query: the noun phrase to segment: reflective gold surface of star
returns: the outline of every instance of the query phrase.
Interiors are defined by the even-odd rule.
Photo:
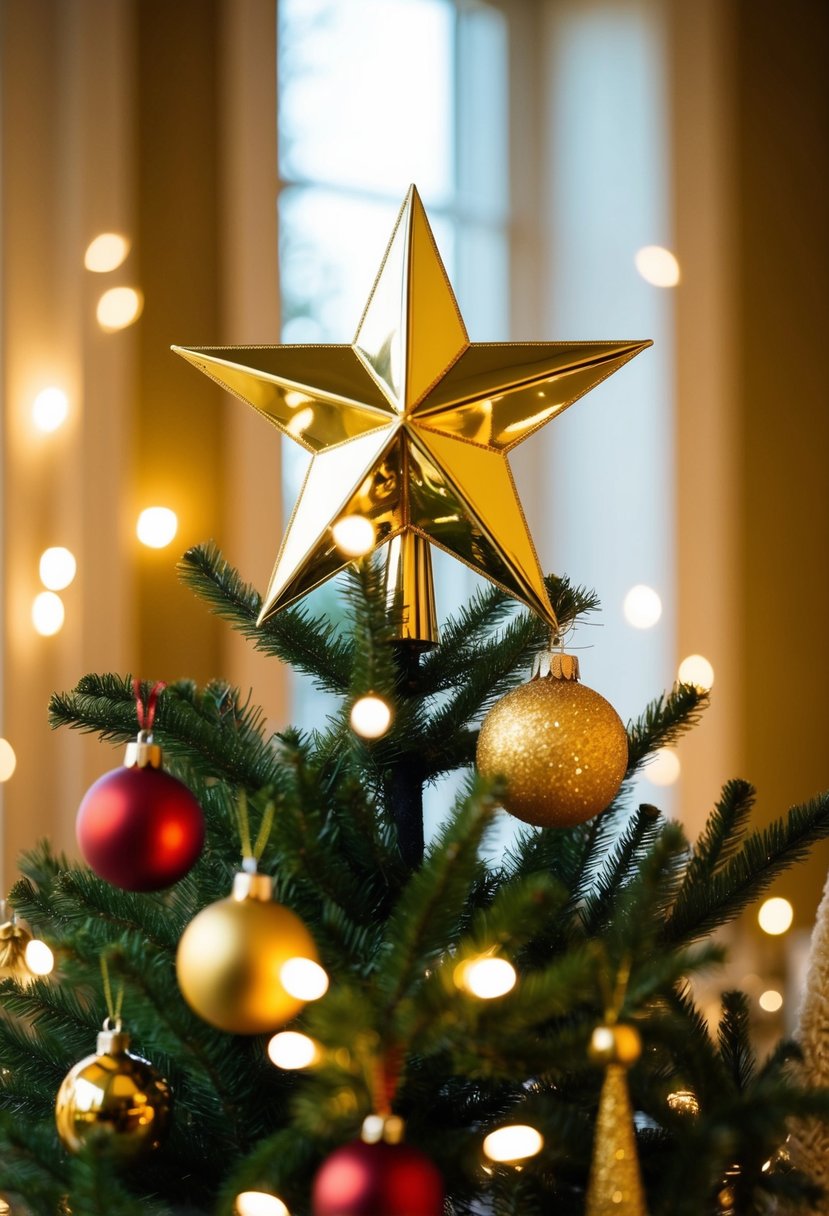
[[[331,528],[344,515],[364,515],[374,523],[376,548],[398,537],[421,538],[447,551],[527,605],[555,629],[557,624],[508,462],[509,451],[645,348],[649,341],[553,343],[470,343],[417,191],[412,187],[403,205],[353,344],[173,349],[308,450],[313,458],[281,546],[260,615],[260,622],[308,593],[349,563],[334,543]],[[395,585],[404,613],[401,637],[424,642],[436,641],[432,616],[419,601],[431,580],[401,588],[398,572]]]

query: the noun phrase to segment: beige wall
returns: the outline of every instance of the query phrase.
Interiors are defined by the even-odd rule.
[[[736,16],[735,205],[739,219],[734,250],[737,286],[736,338],[739,435],[738,475],[741,481],[739,595],[742,679],[739,712],[742,723],[745,774],[760,788],[759,813],[764,819],[829,787],[829,645],[825,624],[829,617],[829,362],[826,357],[829,291],[829,5],[810,0],[782,6],[774,0],[740,0]],[[800,922],[810,925],[829,859],[829,846],[821,846],[807,864],[784,878],[779,889],[794,901]]]
[[[175,560],[188,545],[214,537],[253,582],[265,582],[279,534],[278,442],[263,443],[243,411],[169,352],[170,343],[215,344],[226,340],[275,341],[277,334],[274,77],[274,7],[270,0],[140,0],[7,0],[2,7],[2,507],[4,637],[0,729],[15,745],[19,768],[2,791],[4,810],[4,887],[14,880],[16,854],[43,834],[71,849],[76,808],[91,779],[120,762],[120,751],[69,732],[50,733],[45,711],[51,691],[70,687],[87,671],[133,672],[152,679],[227,677],[255,690],[276,722],[285,715],[280,675],[240,647],[175,578]],[[49,544],[65,544],[78,556],[79,576],[65,594],[66,626],[55,638],[38,638],[29,621],[39,554]],[[137,325],[114,335],[100,332],[94,306],[105,287],[123,283],[141,288],[145,309]],[[134,538],[134,520],[142,505],[171,505],[179,514],[179,534],[172,546],[162,551],[143,549]],[[87,242],[103,229],[129,234],[133,248],[123,269],[101,277],[84,271],[82,261]],[[39,389],[54,382],[68,389],[72,410],[69,424],[51,436],[39,436],[30,423],[31,402]],[[257,253],[250,253],[252,229],[262,233]]]

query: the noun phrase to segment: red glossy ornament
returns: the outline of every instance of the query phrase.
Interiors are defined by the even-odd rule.
[[[406,1144],[372,1143],[356,1141],[336,1150],[320,1168],[313,1185],[312,1206],[313,1216],[442,1216],[444,1209],[444,1196],[442,1180],[434,1164],[419,1150]]]
[[[191,792],[184,784],[161,768],[161,748],[139,737],[138,743],[128,744],[125,766],[103,775],[88,790],[80,806],[76,822],[76,836],[84,859],[99,876],[115,886],[132,891],[154,891],[170,886],[186,874],[198,858],[204,841],[204,820],[200,806]]]

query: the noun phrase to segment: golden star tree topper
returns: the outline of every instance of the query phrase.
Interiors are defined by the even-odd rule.
[[[471,343],[417,191],[412,186],[404,203],[352,345],[283,345],[259,347],[172,348],[310,452],[313,458],[274,566],[259,622],[299,599],[346,566],[349,559],[337,547],[331,529],[344,516],[365,516],[374,526],[374,548],[388,545],[386,582],[390,609],[396,612],[400,638],[429,645],[438,640],[428,544],[439,546],[531,608],[555,630],[558,626],[508,462],[509,451],[649,345],[649,341],[550,343]]]

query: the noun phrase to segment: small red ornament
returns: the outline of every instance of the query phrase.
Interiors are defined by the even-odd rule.
[[[312,1216],[442,1216],[444,1209],[444,1193],[442,1180],[436,1167],[422,1152],[404,1143],[390,1143],[385,1140],[369,1143],[362,1139],[338,1148],[322,1165],[314,1182],[312,1200]],[[402,1126],[399,1120],[388,1119],[386,1125]]]
[[[161,768],[161,748],[151,742],[150,732],[159,685],[155,687],[146,713],[136,690],[141,729],[136,742],[127,745],[124,767],[106,773],[92,785],[83,798],[76,821],[76,836],[84,859],[98,875],[115,886],[132,891],[152,891],[170,886],[186,874],[200,855],[204,838],[204,821],[201,808],[190,790],[181,782]]]

